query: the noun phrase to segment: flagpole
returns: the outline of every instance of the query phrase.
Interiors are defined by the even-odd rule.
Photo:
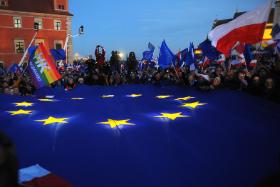
[[[24,54],[19,63],[19,67],[23,64],[25,59],[32,44],[36,38],[36,37],[38,33],[38,31],[36,31],[27,49],[26,49]]]
[[[180,79],[180,78],[177,71],[176,70],[176,69],[173,63],[172,62],[172,67],[173,67],[175,72],[178,79],[179,81]]]

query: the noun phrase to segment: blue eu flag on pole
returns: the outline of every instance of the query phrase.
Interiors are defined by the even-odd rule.
[[[159,67],[164,68],[169,68],[171,66],[174,59],[174,55],[167,45],[165,41],[165,39],[162,43],[161,47],[160,48],[160,52],[158,62]]]
[[[154,51],[155,50],[155,46],[149,42],[148,47],[150,50],[150,51]]]
[[[13,64],[8,68],[8,72],[11,73],[16,73],[21,72],[20,67],[19,68],[18,64]]]
[[[252,46],[247,44],[245,45],[245,49],[244,56],[247,64],[248,66],[253,59]]]
[[[187,53],[185,63],[186,61],[186,65],[190,65],[194,63],[195,63],[195,59],[196,61],[194,51],[194,47],[193,43],[190,43],[189,51]]]
[[[280,28],[279,24],[277,24],[273,27],[271,35],[272,36],[274,40],[280,40]]]
[[[202,50],[203,57],[204,56],[205,56],[210,60],[216,60],[219,56],[220,55],[216,48],[212,46],[211,41],[207,38],[205,41],[200,44],[199,44],[198,48]]]
[[[144,51],[143,54],[143,59],[141,60],[152,61],[153,60],[154,50],[155,50],[155,46],[153,45],[149,42],[148,46],[149,50],[150,51]]]
[[[53,49],[50,50],[50,51],[55,61],[66,60],[66,54],[64,50],[62,49],[57,49],[59,50]]]
[[[185,49],[180,52],[181,54],[180,66],[182,67],[184,64],[185,61],[186,63],[186,59],[188,54],[189,49],[187,48]]]
[[[279,55],[280,53],[280,41],[277,45],[277,51]]]

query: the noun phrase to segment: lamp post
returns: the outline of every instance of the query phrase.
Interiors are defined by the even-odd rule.
[[[22,64],[23,65],[25,59],[28,53],[28,51],[34,41],[35,40],[39,30],[39,24],[35,22],[34,25],[34,29],[35,33],[29,45],[25,51],[24,54],[19,63],[19,68]]]
[[[65,42],[64,48],[63,48],[65,51],[66,57],[66,61],[67,63],[68,53],[68,43],[70,38],[74,38],[80,36],[84,34],[84,27],[82,24],[79,28],[78,34],[73,35],[69,34],[67,36]]]

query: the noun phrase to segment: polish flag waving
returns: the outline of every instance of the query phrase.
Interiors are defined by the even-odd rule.
[[[231,21],[228,23],[221,25],[217,27],[209,33],[209,38],[212,42],[212,45],[218,49],[221,52],[227,56],[229,56],[231,50],[237,42],[249,44],[255,44],[262,41],[265,28],[271,11],[272,3],[270,0],[268,3],[244,14]]]
[[[203,69],[208,67],[211,63],[211,60],[209,59],[205,56],[203,60],[202,60],[197,64],[200,68],[204,68]]]

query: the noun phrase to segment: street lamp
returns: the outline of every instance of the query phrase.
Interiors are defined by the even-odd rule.
[[[79,35],[83,35],[84,33],[84,26],[82,24],[79,29]]]
[[[122,61],[125,55],[123,52],[119,52],[118,55],[121,59]]]
[[[67,36],[65,42],[64,48],[63,49],[65,50],[66,58],[66,64],[67,62],[68,48],[68,43],[70,38],[74,38],[80,36],[84,34],[84,26],[82,25],[79,27],[78,34],[73,35],[69,34]]]

